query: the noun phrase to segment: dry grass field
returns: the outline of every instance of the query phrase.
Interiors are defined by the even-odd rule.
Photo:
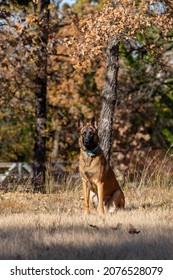
[[[126,200],[126,205],[125,210],[120,210],[112,214],[107,213],[101,217],[96,213],[91,213],[87,216],[83,216],[83,195],[80,181],[77,180],[75,184],[67,184],[55,193],[44,194],[21,191],[1,192],[0,195],[0,259],[111,259],[173,259],[173,192],[172,161],[163,160],[156,163],[152,162],[146,164],[140,176],[136,176],[135,181],[132,183],[126,178],[124,189]],[[49,189],[53,190],[53,184]]]
[[[159,186],[146,186],[139,187],[127,185],[124,189],[126,200],[126,209],[117,212],[113,214],[108,213],[103,216],[93,213],[87,216],[83,215],[82,207],[83,203],[83,196],[80,185],[74,189],[65,189],[53,194],[37,194],[21,192],[0,193],[0,259],[173,259],[173,240],[172,236],[173,232],[173,187]]]

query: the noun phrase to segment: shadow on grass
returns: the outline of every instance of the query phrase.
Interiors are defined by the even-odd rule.
[[[23,228],[9,227],[10,228],[0,230],[0,259],[38,259],[42,260],[46,259],[50,260],[59,259],[83,260],[88,259],[94,259],[99,260],[103,259],[107,260],[114,259],[162,259],[173,259],[173,239],[171,238],[172,232],[171,228],[163,228],[157,233],[153,227],[146,230],[141,229],[140,234],[129,234],[128,230],[123,228],[116,229],[101,227],[92,227],[85,225],[67,225],[60,227],[53,226],[48,228],[43,226],[37,226],[33,227],[28,225]]]

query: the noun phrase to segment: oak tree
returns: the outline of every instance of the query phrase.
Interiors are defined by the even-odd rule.
[[[71,37],[67,42],[68,45],[74,49],[74,55],[73,57],[76,68],[88,68],[94,59],[102,59],[104,55],[104,51],[107,45],[107,53],[108,55],[105,78],[105,86],[102,92],[102,107],[100,115],[100,120],[99,133],[101,141],[101,145],[108,161],[110,157],[110,151],[112,140],[112,122],[116,98],[118,66],[118,43],[134,40],[139,47],[141,47],[138,37],[141,33],[144,37],[148,29],[153,28],[160,30],[165,40],[172,27],[173,21],[171,7],[163,1],[150,0],[144,1],[119,0],[115,1],[108,1],[101,11],[92,12],[79,20],[75,16],[74,25],[78,33],[78,37]],[[163,50],[152,44],[147,45],[148,50],[156,50],[158,54]]]

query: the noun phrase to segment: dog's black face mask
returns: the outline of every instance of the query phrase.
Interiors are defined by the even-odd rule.
[[[93,132],[90,130],[85,130],[82,134],[83,143],[84,147],[88,150],[93,149],[95,145],[94,136],[94,132]]]
[[[79,121],[79,125],[78,126],[80,130],[80,134],[79,143],[80,147],[85,151],[91,151],[97,147],[99,142],[98,134],[97,129],[96,121],[92,120],[91,122],[85,124],[83,121]]]

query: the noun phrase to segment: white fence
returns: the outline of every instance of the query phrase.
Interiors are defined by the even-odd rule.
[[[2,185],[7,180],[11,178],[12,177],[17,179],[33,177],[32,176],[33,173],[31,165],[27,164],[29,163],[22,162],[24,163],[18,162],[20,163],[10,162],[0,162],[0,184]],[[4,172],[1,171],[5,170],[4,171]]]

